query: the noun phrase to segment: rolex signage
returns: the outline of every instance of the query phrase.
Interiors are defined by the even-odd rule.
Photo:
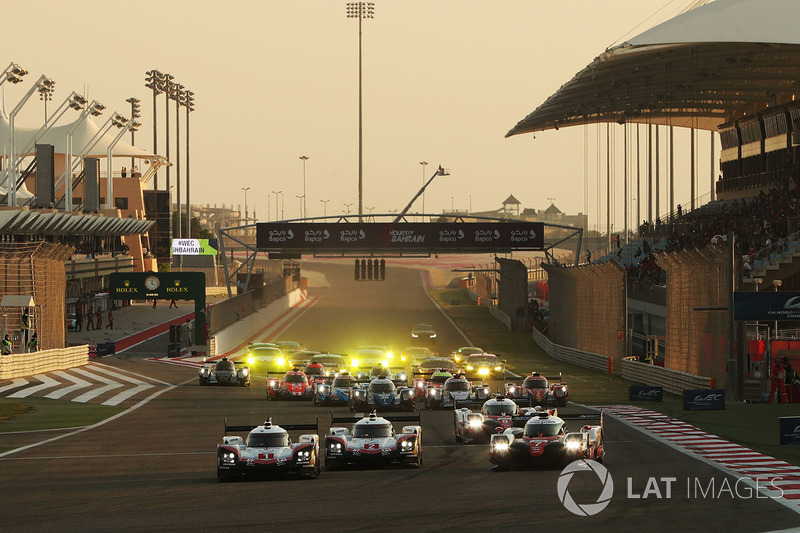
[[[147,272],[143,273],[111,273],[109,281],[109,296],[114,299],[175,299],[194,300],[205,296],[205,274],[201,272]]]

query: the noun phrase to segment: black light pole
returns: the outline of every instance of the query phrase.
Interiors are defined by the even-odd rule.
[[[187,232],[186,237],[191,239],[191,214],[190,191],[190,172],[189,129],[189,120],[190,112],[194,111],[194,100],[193,95],[194,93],[187,89],[187,90],[183,92],[183,104],[186,110],[186,168],[185,172],[186,176],[186,201],[187,223]]]
[[[162,75],[160,71],[154,69],[146,72],[146,82],[145,87],[151,89],[153,92],[153,153],[157,155],[158,154],[157,131],[157,114],[156,99],[157,95],[161,93]],[[154,174],[154,183],[153,190],[158,190],[158,175],[156,171]]]
[[[173,91],[171,95],[174,99],[176,104],[176,185],[176,193],[177,215],[178,222],[177,229],[177,238],[182,238],[181,193],[180,166],[180,110],[183,85],[179,84],[173,84]]]
[[[165,110],[166,126],[165,130],[166,134],[166,145],[165,156],[167,160],[166,173],[166,188],[169,192],[171,189],[170,176],[170,167],[171,163],[169,161],[170,154],[169,131],[170,131],[168,105],[172,88],[174,76],[170,74],[163,74],[164,83],[163,84],[162,89],[165,94]],[[172,219],[172,200],[170,192],[169,208],[170,222]],[[172,236],[172,230],[169,235]]]
[[[131,104],[131,120],[135,121],[141,117],[140,108],[141,110],[140,101],[138,98],[132,97],[125,101]],[[130,128],[131,136],[131,145],[135,145],[135,134],[136,128]],[[133,169],[135,165],[134,159],[132,156],[131,161],[131,174],[133,177]]]

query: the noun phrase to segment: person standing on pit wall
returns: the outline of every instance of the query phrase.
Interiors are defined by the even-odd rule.
[[[2,342],[2,348],[0,351],[3,355],[10,355],[12,352],[13,345],[9,335],[6,333]]]
[[[771,386],[769,399],[769,403],[773,403],[776,389],[779,395],[778,403],[788,403],[789,401],[785,386],[786,369],[785,364],[786,358],[782,359],[775,359],[770,369],[771,379]]]
[[[29,341],[30,321],[30,316],[27,308],[23,308],[23,311],[21,317],[21,329],[23,330],[24,340],[25,345],[27,345]]]
[[[170,301],[169,308],[173,308],[173,306],[177,309],[178,307],[176,302],[175,299],[173,299]]]
[[[38,334],[34,333],[28,343],[28,351],[31,352],[35,352],[39,351],[39,345]]]
[[[86,331],[94,330],[95,329],[94,324],[94,314],[93,307],[89,306],[87,313],[87,320]]]
[[[96,329],[98,330],[102,330],[102,324],[103,320],[102,319],[102,314],[99,305],[96,311]]]
[[[112,313],[112,308],[109,308],[107,315],[108,324],[105,329],[114,329],[114,323],[113,325],[114,320],[113,311]]]

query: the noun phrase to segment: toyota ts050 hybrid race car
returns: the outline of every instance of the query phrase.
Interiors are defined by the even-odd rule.
[[[473,412],[467,407],[455,410],[455,441],[462,441],[466,444],[475,442],[487,443],[492,435],[512,427],[522,427],[531,417],[543,412],[550,414],[557,414],[555,409],[545,411],[540,407],[522,409],[512,400],[501,395],[498,395],[482,404],[480,412]]]
[[[542,411],[529,419],[522,427],[507,428],[502,433],[491,435],[489,458],[490,462],[495,465],[495,469],[518,468],[539,465],[551,465],[561,467],[575,460],[588,459],[603,462],[605,454],[602,413],[565,416],[559,416]],[[577,420],[585,424],[576,432],[567,432],[567,420]],[[586,423],[593,421],[596,425]]]
[[[267,380],[266,394],[267,400],[287,400],[291,399],[306,400],[312,399],[314,392],[314,386],[309,380],[307,375],[297,367],[292,370],[286,372],[282,379],[278,378],[271,378]]]
[[[422,448],[420,419],[419,415],[387,416],[382,418],[374,412],[363,418],[355,417],[334,418],[332,413],[330,433],[325,436],[324,447],[326,469],[334,469],[350,464],[368,465],[383,464],[399,464],[404,466],[419,467],[422,463]],[[403,426],[401,434],[396,434],[392,422],[407,422],[417,422],[417,425]],[[350,423],[354,422],[351,432],[347,427],[332,427],[338,423]]]
[[[415,411],[414,389],[409,387],[397,387],[393,381],[384,375],[370,381],[367,386],[357,385],[351,390],[349,406],[351,412],[365,412],[393,410]]]
[[[425,397],[425,407],[428,409],[454,409],[458,406],[480,405],[490,398],[491,391],[489,387],[481,384],[473,386],[461,373],[447,379],[441,388],[437,387],[428,387]]]
[[[264,475],[286,473],[294,474],[307,478],[314,478],[319,474],[320,466],[318,423],[276,426],[268,419],[263,425],[229,426],[226,418],[223,442],[217,446],[217,476],[219,481],[230,481],[246,475]],[[293,443],[288,432],[298,430],[314,430],[313,434],[301,434],[297,442]],[[248,437],[228,436],[229,433],[246,433]]]
[[[251,377],[250,368],[242,362],[234,362],[225,357],[218,361],[205,363],[199,370],[199,385],[205,385],[214,384],[227,385],[250,386]]]
[[[533,372],[531,375],[526,377],[521,384],[517,383],[506,383],[505,388],[505,395],[522,405],[534,406],[535,405],[549,405],[566,406],[568,402],[568,388],[566,383],[562,381],[561,375],[553,377],[546,377],[537,372]]]

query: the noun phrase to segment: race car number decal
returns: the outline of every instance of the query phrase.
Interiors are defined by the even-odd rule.
[[[380,449],[380,445],[377,443],[365,443],[364,448],[367,449]]]
[[[511,417],[501,417],[497,419],[501,427],[506,428],[511,427],[512,420]]]
[[[532,456],[538,456],[542,454],[547,443],[547,441],[530,441],[530,452]]]

